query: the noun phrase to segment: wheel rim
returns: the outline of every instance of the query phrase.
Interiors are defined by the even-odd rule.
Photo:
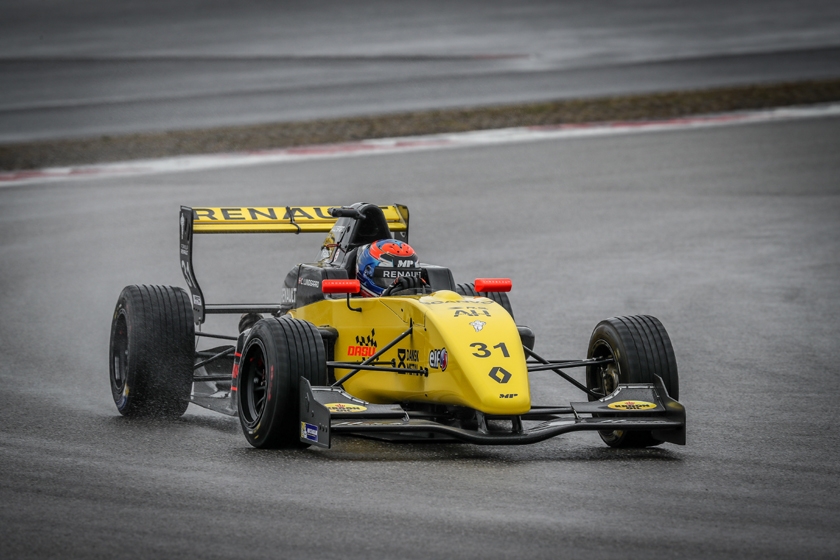
[[[112,359],[111,381],[112,392],[118,405],[123,404],[126,397],[125,392],[127,377],[128,345],[127,325],[124,312],[120,312],[115,325]]]
[[[239,387],[243,420],[248,428],[254,428],[260,421],[265,409],[267,393],[267,384],[265,362],[265,352],[259,341],[255,340],[246,351],[243,361],[243,368],[240,373]]]
[[[613,362],[596,367],[595,380],[597,383],[597,389],[602,392],[603,396],[609,395],[617,388],[620,381],[621,374],[620,367],[617,360],[615,360],[615,353],[609,344],[603,340],[598,340],[593,348],[592,357],[597,359],[612,358]],[[624,435],[624,430],[614,430],[610,431],[602,430],[599,433],[603,440],[607,443],[615,442]]]
[[[600,340],[593,347],[592,358],[598,359],[612,358],[613,362],[596,367],[596,375],[597,387],[592,387],[600,390],[604,396],[608,395],[616,389],[620,381],[620,368],[614,357],[614,352],[607,342]]]

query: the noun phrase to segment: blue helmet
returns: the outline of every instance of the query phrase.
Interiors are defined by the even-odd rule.
[[[422,272],[418,265],[418,258],[411,246],[404,242],[393,239],[384,239],[358,248],[356,266],[358,279],[361,285],[361,295],[367,297],[378,296],[382,294],[384,290],[395,283],[399,277],[413,277],[420,278]]]

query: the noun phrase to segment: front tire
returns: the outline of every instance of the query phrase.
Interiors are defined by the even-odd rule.
[[[193,376],[194,344],[194,329],[192,305],[186,292],[180,288],[165,286],[132,285],[124,288],[119,297],[112,320],[110,344],[110,376],[112,395],[120,414],[130,417],[159,417],[178,418],[185,412],[189,403]]]
[[[309,322],[285,317],[263,319],[253,326],[244,344],[237,381],[237,397],[240,421],[244,434],[251,445],[258,448],[301,448],[309,446],[300,441],[299,398],[300,376],[304,377],[313,385],[326,385],[327,376],[326,355],[321,335],[317,328]]]
[[[636,383],[654,383],[654,375],[661,377],[670,397],[678,400],[679,392],[678,370],[671,341],[663,325],[657,318],[650,316],[627,316],[610,318],[600,322],[594,330],[590,339],[587,358],[614,358],[614,363],[598,366],[589,366],[586,373],[587,387],[607,395],[613,392],[619,384]],[[650,432],[614,430],[615,431],[598,431],[603,441],[612,447],[646,447],[663,443],[653,438]],[[590,395],[590,400],[596,399]]]

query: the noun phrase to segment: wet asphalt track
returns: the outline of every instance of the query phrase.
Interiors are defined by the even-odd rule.
[[[834,0],[681,0],[616,1],[612,0],[478,0],[446,1],[340,0],[231,2],[198,0],[49,1],[3,0],[0,9],[0,142],[289,121],[447,107],[468,106],[840,77],[840,4]]]
[[[840,118],[261,166],[249,168],[0,189],[0,473],[0,558],[120,558],[143,557],[250,558],[733,558],[836,558],[840,537],[838,334],[840,330],[840,161]],[[660,317],[674,339],[689,422],[688,446],[630,451],[610,450],[593,434],[572,435],[527,447],[397,444],[343,438],[330,451],[259,451],[249,448],[235,420],[192,409],[178,422],[130,422],[117,416],[107,382],[107,342],[112,308],[123,285],[142,282],[181,285],[177,246],[177,205],[340,204],[358,200],[404,202],[412,209],[412,243],[425,260],[450,265],[461,282],[479,275],[511,275],[516,319],[536,329],[538,350],[550,357],[582,357],[591,330],[600,319],[617,314],[649,313]],[[314,258],[320,239],[316,236],[213,236],[198,238],[196,268],[210,302],[276,297],[283,273],[298,260]],[[547,404],[578,396],[545,372],[532,377],[534,401]]]

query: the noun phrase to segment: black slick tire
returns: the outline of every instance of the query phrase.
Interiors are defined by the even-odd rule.
[[[309,322],[287,317],[262,319],[252,327],[244,344],[236,385],[240,423],[248,442],[254,447],[267,449],[278,448],[301,448],[309,446],[300,441],[299,399],[300,377],[304,377],[313,385],[326,385],[327,376],[326,355],[321,335],[317,328]]]
[[[194,354],[194,328],[192,306],[187,293],[180,288],[167,286],[132,285],[122,289],[112,319],[110,343],[110,379],[113,398],[120,414],[130,417],[155,417],[178,418],[185,412],[189,403],[192,386]]]
[[[592,333],[586,358],[599,358],[612,357],[615,363],[598,366],[588,366],[586,372],[587,387],[605,394],[613,392],[619,383],[654,383],[654,375],[661,377],[670,397],[678,400],[679,384],[677,364],[670,338],[661,322],[653,316],[634,316],[614,317],[600,322]],[[605,443],[612,447],[646,447],[662,443],[653,438],[650,432],[614,430],[598,432]]]
[[[500,305],[513,317],[512,307],[507,294],[503,292],[478,292],[475,290],[474,283],[460,283],[456,285],[456,292],[463,296],[476,296],[485,297],[491,299],[495,302]]]

